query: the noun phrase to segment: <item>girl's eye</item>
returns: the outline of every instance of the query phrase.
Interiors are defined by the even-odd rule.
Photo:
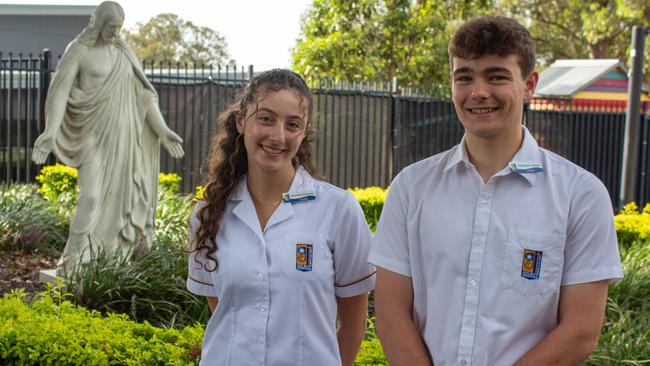
[[[270,117],[266,116],[260,116],[259,119],[260,121],[265,122],[270,122],[272,121]]]
[[[296,130],[300,129],[301,125],[299,122],[289,122],[288,125],[289,128],[292,129]]]

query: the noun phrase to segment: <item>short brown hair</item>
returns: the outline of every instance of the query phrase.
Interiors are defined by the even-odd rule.
[[[518,61],[523,77],[527,77],[534,69],[535,61],[535,44],[529,32],[524,27],[514,20],[506,17],[498,16],[481,16],[472,19],[461,26],[454,34],[449,44],[448,51],[450,59],[450,65],[453,71],[453,57],[468,59],[475,59],[487,55],[495,55],[503,57],[514,54],[518,56]]]

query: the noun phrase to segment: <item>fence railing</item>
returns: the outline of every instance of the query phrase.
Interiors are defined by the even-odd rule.
[[[312,79],[310,84],[314,97],[314,119],[317,135],[314,147],[318,168],[329,181],[341,187],[387,186],[396,173],[409,164],[450,148],[460,141],[463,131],[455,112],[448,90],[443,89],[425,92],[407,92],[393,82],[343,83],[325,79]],[[178,173],[182,178],[182,190],[189,193],[202,181],[210,140],[218,128],[216,118],[232,100],[235,94],[253,75],[253,68],[230,67],[202,68],[179,64],[165,64],[155,67],[145,62],[145,73],[158,92],[161,110],[168,125],[184,139],[185,157],[174,161],[163,151],[161,155],[161,171]],[[541,146],[569,159],[598,176],[608,188],[614,206],[618,208],[625,112],[620,103],[584,103],[563,99],[534,99],[525,110],[525,122]],[[44,129],[43,108],[49,82],[55,66],[49,53],[33,57],[5,57],[0,55],[0,182],[32,182],[39,169],[31,161],[31,149],[35,139]],[[650,138],[650,123],[645,103],[641,119],[638,202],[650,202],[650,180],[647,176],[650,162],[647,142]]]

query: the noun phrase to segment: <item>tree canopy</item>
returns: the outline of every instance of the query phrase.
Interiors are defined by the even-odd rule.
[[[457,27],[462,19],[488,11],[492,4],[490,0],[439,1],[417,0],[314,0],[310,8],[303,18],[301,27],[302,33],[292,53],[293,69],[308,76],[327,76],[345,79],[391,79],[395,76],[402,84],[417,85],[429,85],[433,83],[447,83],[449,69],[446,49],[450,35]]]
[[[210,28],[196,25],[190,21],[186,21],[174,14],[164,13],[154,17],[145,23],[138,23],[133,31],[124,30],[125,38],[140,59],[148,61],[158,65],[162,62],[175,62],[201,64],[222,64],[227,63],[234,64],[234,60],[229,60],[226,41],[218,32]]]
[[[536,42],[538,54],[542,65],[561,58],[617,58],[624,62],[628,62],[632,27],[636,25],[646,27],[650,26],[650,2],[646,0],[600,0],[596,1],[574,0],[502,0],[500,4],[504,12],[526,24]]]
[[[421,85],[444,84],[449,83],[447,47],[450,37],[463,21],[480,14],[501,14],[515,18],[528,28],[536,42],[538,53],[538,66],[545,66],[559,58],[616,58],[628,63],[632,25],[650,27],[650,0],[498,0],[314,0],[302,20],[301,35],[292,51],[293,69],[308,76],[322,76],[343,79],[379,79],[388,80],[395,77],[404,85]],[[645,57],[650,57],[650,45],[646,45]],[[650,70],[650,63],[646,62],[646,75]]]

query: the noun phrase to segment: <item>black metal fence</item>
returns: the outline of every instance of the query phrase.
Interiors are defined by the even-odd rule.
[[[387,186],[394,175],[407,165],[452,147],[460,141],[464,130],[458,121],[448,90],[420,91],[415,92],[399,88],[395,83],[345,83],[316,79],[310,82],[314,96],[317,137],[314,148],[318,167],[328,180],[341,187]],[[253,75],[252,67],[197,68],[182,64],[171,64],[155,67],[145,64],[145,72],[158,92],[161,110],[168,125],[184,139],[185,157],[174,161],[164,151],[161,155],[161,171],[178,173],[183,179],[182,190],[189,193],[202,181],[204,165],[211,138],[218,129],[215,118],[232,100],[235,94]],[[598,176],[608,188],[614,205],[618,207],[625,114],[619,105],[578,106],[570,100],[535,100],[526,108],[525,117],[526,124],[541,146],[568,158]],[[39,169],[30,161],[32,144],[44,127],[43,107],[48,85],[55,65],[48,54],[31,57],[4,57],[0,55],[0,182],[32,182]],[[638,202],[650,202],[650,182],[646,173],[650,167],[647,143],[650,137],[650,126],[646,103],[641,118]]]

